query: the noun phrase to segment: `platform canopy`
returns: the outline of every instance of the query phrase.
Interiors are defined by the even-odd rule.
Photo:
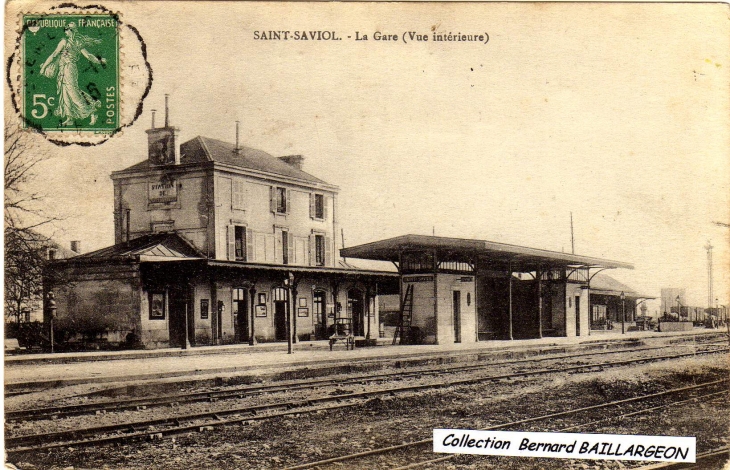
[[[435,254],[440,261],[473,261],[494,266],[511,265],[513,271],[529,272],[539,268],[634,268],[632,264],[624,262],[526,247],[483,240],[454,238],[418,235],[405,235],[347,248],[340,250],[341,257],[398,262],[404,252],[430,252]]]

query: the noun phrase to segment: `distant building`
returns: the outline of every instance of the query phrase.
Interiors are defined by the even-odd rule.
[[[595,274],[591,281],[590,292],[591,330],[621,329],[621,322],[627,323],[633,327],[637,316],[637,306],[641,301],[656,298],[652,296],[640,294],[628,286],[603,273]]]
[[[669,313],[679,313],[679,307],[688,305],[685,299],[686,291],[684,288],[661,288],[661,295],[660,314]]]
[[[43,299],[42,292],[28,294],[32,287],[42,285],[42,277],[39,271],[34,269],[28,269],[27,263],[39,260],[52,261],[70,258],[80,254],[81,245],[79,241],[72,241],[70,250],[57,242],[37,233],[29,232],[25,238],[22,249],[35,250],[35,254],[30,261],[23,263],[18,268],[22,275],[17,279],[13,279],[14,266],[11,265],[16,257],[12,256],[5,260],[5,322],[43,322]],[[27,278],[28,273],[38,272],[37,277]],[[17,259],[22,262],[23,257]],[[9,247],[6,245],[6,254]],[[41,262],[39,268],[45,263]],[[6,239],[6,244],[10,242]],[[28,240],[29,235],[32,239]]]

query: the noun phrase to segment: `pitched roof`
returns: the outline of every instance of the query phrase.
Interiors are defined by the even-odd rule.
[[[605,291],[605,292],[619,295],[622,291],[627,295],[635,295],[638,293],[628,286],[605,274],[601,273],[596,275],[591,279],[590,288],[593,293],[603,293],[595,291]]]
[[[554,266],[599,266],[609,268],[622,268],[633,269],[633,265],[623,262],[526,247],[483,240],[442,237],[419,235],[405,235],[391,238],[340,250],[340,255],[347,258],[354,258],[391,261],[398,261],[400,251],[415,250],[434,250],[446,257],[453,257],[462,254],[472,254],[485,257],[493,261],[506,263],[512,261],[513,267],[533,270],[537,265],[545,263]]]
[[[95,260],[115,258],[132,258],[141,257],[157,259],[181,259],[202,258],[203,256],[190,244],[176,233],[171,232],[169,233],[160,233],[145,235],[135,239],[108,247],[75,257],[74,260]]]
[[[590,284],[590,289],[592,294],[607,295],[612,295],[619,296],[623,292],[627,297],[653,299],[657,297],[640,294],[630,287],[603,273],[599,273],[592,278]]]
[[[242,146],[237,153],[234,144],[201,136],[197,136],[181,145],[181,155],[180,160],[181,164],[200,163],[213,161],[230,165],[245,169],[291,178],[309,183],[333,186],[328,183],[306,172],[286,163],[280,159],[260,150]],[[123,170],[128,171],[146,170],[151,168],[147,159]]]

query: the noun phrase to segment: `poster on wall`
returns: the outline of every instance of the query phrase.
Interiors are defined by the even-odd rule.
[[[265,305],[257,305],[255,309],[256,318],[257,317],[266,317],[267,315],[267,306]]]

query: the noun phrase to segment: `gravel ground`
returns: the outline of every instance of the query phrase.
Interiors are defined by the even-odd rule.
[[[339,385],[334,390],[331,386],[322,388],[273,392],[241,398],[227,399],[214,402],[182,403],[178,405],[144,408],[136,410],[116,411],[108,411],[95,414],[27,421],[7,422],[5,429],[7,437],[21,436],[39,433],[65,431],[97,426],[131,423],[154,419],[161,419],[189,414],[208,413],[223,411],[233,408],[241,408],[275,403],[285,401],[305,400],[323,396],[338,395],[346,396],[358,392],[388,389],[397,386],[417,385],[438,383],[450,377],[454,380],[483,377],[514,372],[523,372],[543,368],[565,367],[586,364],[596,360],[604,360],[599,356],[589,360],[578,358],[543,361],[535,363],[522,363],[515,366],[495,365],[486,369],[439,376],[429,376],[406,378],[400,378],[381,383],[369,382],[365,385],[360,383]],[[89,403],[94,401],[82,396],[76,396],[65,399],[58,398],[55,404],[59,406],[63,405]],[[620,356],[621,360],[649,357],[656,355],[656,351],[626,353]],[[27,401],[7,408],[8,410],[23,409],[34,402]],[[685,351],[674,347],[670,353],[674,354]],[[217,387],[216,390],[229,390],[233,387]],[[353,376],[350,374],[338,376],[344,379]],[[610,360],[619,360],[619,357],[610,356]],[[200,390],[182,389],[180,391],[202,391]]]
[[[185,435],[172,439],[95,448],[61,449],[37,455],[24,455],[16,461],[20,468],[104,468],[187,469],[192,467],[217,469],[240,468],[276,468],[348,453],[429,438],[434,427],[467,428],[476,429],[533,415],[542,414],[689,385],[728,374],[726,362],[715,356],[617,368],[589,374],[552,374],[539,380],[513,381],[440,389],[412,395],[373,399],[362,405],[350,409],[297,415]],[[699,451],[726,443],[728,424],[727,401],[717,400],[700,407],[684,406],[668,412],[638,417],[611,427],[603,427],[599,432],[639,434],[697,435]],[[573,468],[623,468],[627,463],[559,460],[475,457],[464,456],[442,464],[439,468]],[[386,468],[393,465],[392,458],[380,457],[363,464],[343,464],[342,468]],[[554,429],[551,425],[542,423],[540,430]]]

